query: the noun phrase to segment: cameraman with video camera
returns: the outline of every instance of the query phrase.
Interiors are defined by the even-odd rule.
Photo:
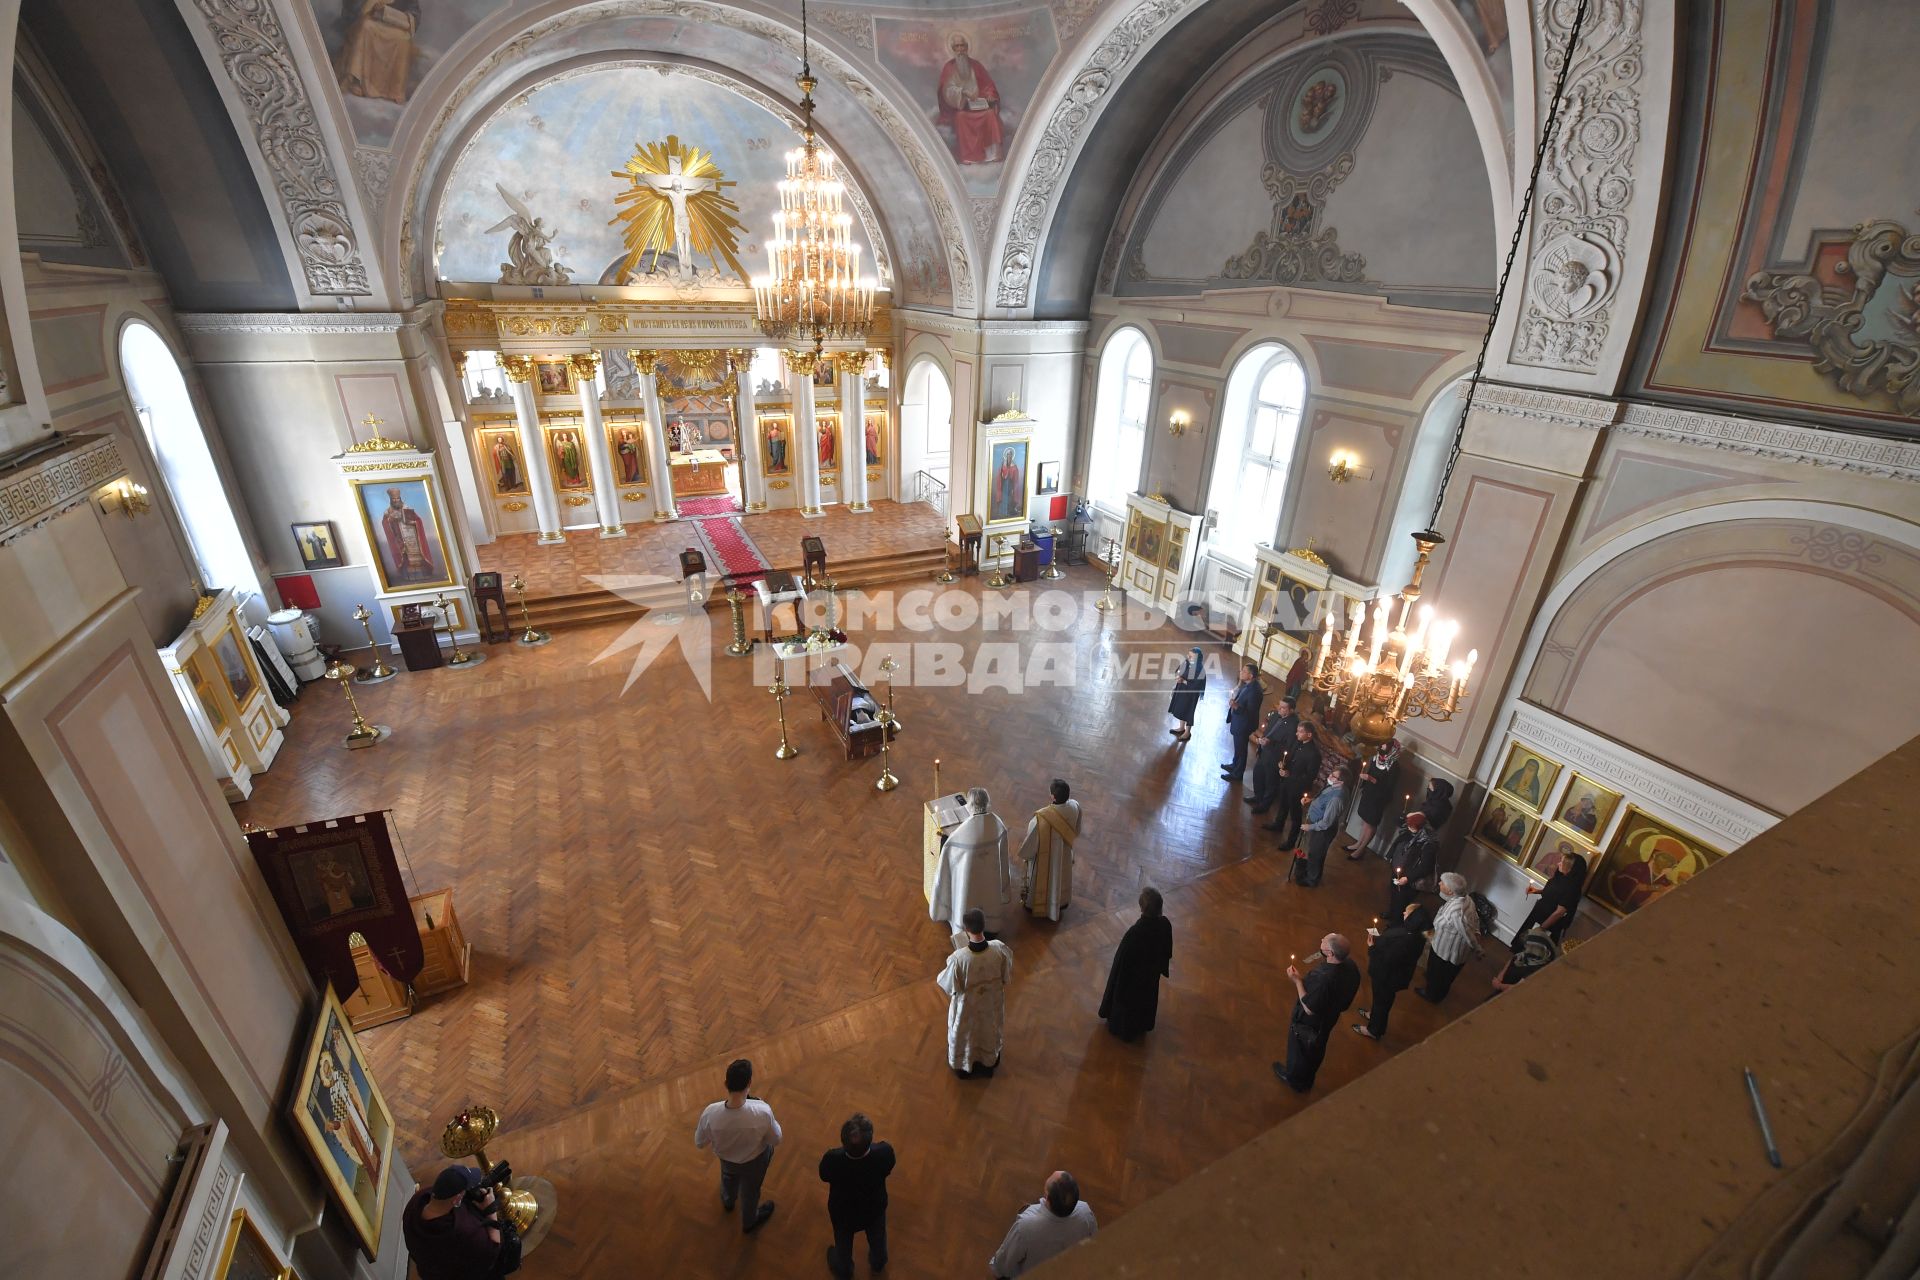
[[[496,1186],[507,1184],[512,1172],[503,1161],[488,1174],[470,1166],[455,1164],[443,1169],[430,1188],[419,1189],[404,1208],[402,1223],[405,1243],[421,1280],[492,1280],[519,1270],[522,1244],[514,1227],[504,1216]]]

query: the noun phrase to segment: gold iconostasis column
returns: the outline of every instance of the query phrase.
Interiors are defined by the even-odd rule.
[[[749,512],[765,511],[767,507],[764,445],[756,416],[752,371],[753,350],[745,349],[730,352],[735,378],[736,445],[738,452],[744,507]]]
[[[841,428],[840,495],[850,511],[856,513],[871,513],[866,471],[864,395],[869,353],[864,351],[836,353],[834,358],[839,374],[838,390]]]
[[[498,358],[513,397],[523,457],[538,528],[538,542],[544,544],[564,543],[559,505],[533,395],[534,361],[528,356],[503,354]]]
[[[817,416],[815,407],[813,377],[819,357],[810,352],[788,352],[785,357],[792,394],[794,425],[790,453],[798,461],[797,472],[800,490],[800,509],[803,517],[815,518],[823,516]]]
[[[654,475],[655,521],[666,521],[679,518],[672,486],[672,472],[666,433],[666,427],[656,374],[660,353],[652,350],[632,350],[627,353],[633,361],[640,379],[645,426],[644,432]]]
[[[594,497],[603,538],[625,537],[627,532],[622,522],[611,454],[599,403],[599,389],[596,381],[600,366],[600,355],[596,352],[572,354],[569,358],[581,405],[586,447],[594,486]]]

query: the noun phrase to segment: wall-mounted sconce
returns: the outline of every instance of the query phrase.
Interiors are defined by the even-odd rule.
[[[1329,460],[1328,477],[1335,483],[1344,483],[1352,479],[1366,480],[1371,478],[1374,469],[1361,465],[1359,457],[1351,451],[1343,449],[1335,451]]]
[[[1182,436],[1188,431],[1191,421],[1190,416],[1186,410],[1175,410],[1169,415],[1168,428],[1170,434],[1177,437]]]
[[[149,492],[145,486],[123,478],[109,487],[101,500],[102,511],[117,510],[129,518],[147,513],[151,508]]]

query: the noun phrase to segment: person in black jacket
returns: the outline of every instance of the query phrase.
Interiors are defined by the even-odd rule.
[[[1279,771],[1286,754],[1294,743],[1297,721],[1291,700],[1282,698],[1268,715],[1264,725],[1252,740],[1257,748],[1252,767],[1253,785],[1251,793],[1243,798],[1251,805],[1253,814],[1263,814],[1271,807],[1278,793],[1280,780]]]
[[[1148,886],[1139,894],[1140,917],[1124,934],[1115,952],[1098,1016],[1106,1020],[1109,1032],[1124,1041],[1131,1041],[1155,1027],[1160,978],[1171,975],[1172,931],[1170,923],[1164,916],[1162,894]]]
[[[1453,796],[1454,788],[1452,783],[1438,778],[1430,780],[1419,810],[1426,815],[1428,830],[1437,838],[1449,819],[1454,809]]]
[[[1344,936],[1330,933],[1321,940],[1318,959],[1322,960],[1303,977],[1297,966],[1290,965],[1285,973],[1298,993],[1289,1026],[1286,1061],[1271,1063],[1274,1074],[1298,1093],[1310,1091],[1323,1061],[1331,1031],[1337,1026],[1339,1017],[1351,1004],[1361,982],[1359,970],[1349,957],[1349,944]]]
[[[1437,865],[1438,844],[1429,827],[1426,813],[1416,810],[1405,815],[1402,827],[1388,847],[1387,859],[1391,867],[1387,909],[1383,918],[1390,920],[1402,918],[1408,904],[1415,901],[1421,893],[1429,891]]]
[[[1274,821],[1263,825],[1263,829],[1286,832],[1290,827],[1291,833],[1280,836],[1279,847],[1288,848],[1297,842],[1303,815],[1303,798],[1310,789],[1316,785],[1322,764],[1322,755],[1316,740],[1316,726],[1310,721],[1302,720],[1296,728],[1295,739],[1283,763]]]
[[[1391,1009],[1397,995],[1409,987],[1426,942],[1426,933],[1432,923],[1431,915],[1422,904],[1409,903],[1401,921],[1388,926],[1371,945],[1368,968],[1371,1006],[1357,1011],[1365,1020],[1352,1026],[1355,1033],[1376,1041],[1384,1039]]]
[[[836,1276],[845,1278],[853,1275],[851,1251],[856,1233],[866,1233],[870,1270],[881,1273],[887,1263],[886,1212],[888,1201],[885,1181],[897,1162],[890,1143],[874,1141],[874,1124],[863,1114],[856,1113],[841,1126],[841,1146],[824,1152],[819,1165],[819,1177],[829,1185],[828,1210],[835,1242],[826,1252],[827,1267]]]
[[[1249,740],[1260,723],[1259,714],[1264,694],[1253,663],[1243,663],[1239,681],[1228,697],[1227,724],[1234,747],[1232,760],[1222,763],[1222,780],[1232,782],[1243,781],[1247,766]]]

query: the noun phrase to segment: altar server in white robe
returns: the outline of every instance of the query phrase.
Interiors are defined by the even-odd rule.
[[[963,1079],[992,1076],[1002,1054],[1005,1013],[1005,989],[1013,972],[1013,955],[1004,942],[986,940],[984,914],[976,907],[964,912],[961,938],[936,982],[950,998],[948,1028],[948,1065]]]
[[[1019,856],[1025,870],[1025,886],[1022,896],[1032,914],[1058,921],[1061,911],[1070,904],[1074,845],[1081,828],[1082,809],[1079,802],[1070,798],[1070,788],[1064,780],[1054,779],[1051,785],[1052,803],[1038,810],[1030,820]]]
[[[988,792],[976,787],[968,792],[969,815],[943,843],[934,882],[929,914],[931,919],[946,921],[952,929],[960,929],[962,918],[969,908],[978,908],[984,913],[986,931],[997,934],[1005,930],[1011,916],[1011,879],[1007,828],[998,816],[990,812]]]

